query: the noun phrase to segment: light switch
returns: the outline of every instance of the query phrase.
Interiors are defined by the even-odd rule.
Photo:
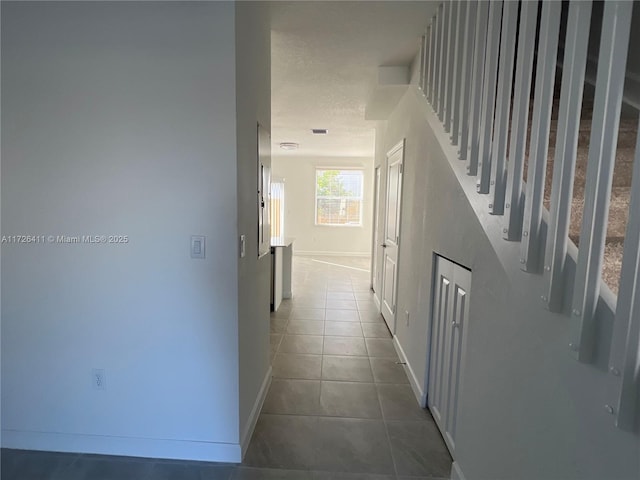
[[[191,258],[205,258],[205,236],[197,235],[192,235],[191,238]]]
[[[240,257],[243,258],[245,257],[246,253],[246,237],[245,235],[241,235],[240,238]]]

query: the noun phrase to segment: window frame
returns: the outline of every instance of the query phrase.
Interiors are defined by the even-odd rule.
[[[314,182],[315,186],[314,191],[314,225],[321,227],[338,227],[363,228],[364,191],[365,185],[365,169],[361,167],[322,167],[318,166],[314,168]],[[319,172],[325,172],[323,171],[355,172],[359,173],[361,180],[360,197],[353,197],[337,196],[332,198],[341,199],[355,200],[359,201],[359,214],[358,223],[318,223],[318,178]],[[329,198],[327,197],[319,197],[322,198]]]

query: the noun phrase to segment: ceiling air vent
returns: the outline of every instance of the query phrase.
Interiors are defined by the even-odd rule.
[[[328,130],[326,129],[312,129],[312,133],[315,135],[324,135],[328,134]]]

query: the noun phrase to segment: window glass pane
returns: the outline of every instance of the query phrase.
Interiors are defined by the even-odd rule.
[[[340,170],[318,169],[316,173],[316,225],[361,225],[362,211],[363,179],[363,170]]]

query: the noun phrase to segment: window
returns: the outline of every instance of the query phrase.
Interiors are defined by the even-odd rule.
[[[316,169],[316,225],[362,226],[363,175],[363,170],[358,170]]]
[[[284,179],[273,178],[271,184],[271,223],[272,237],[284,237]]]

